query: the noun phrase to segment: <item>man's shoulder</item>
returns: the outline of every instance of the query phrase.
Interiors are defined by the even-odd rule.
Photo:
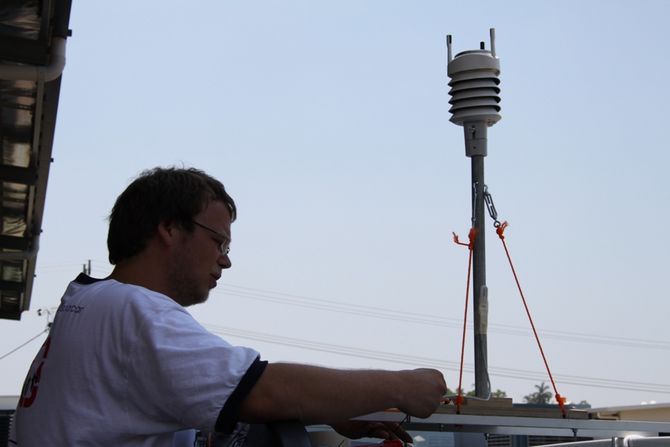
[[[75,327],[87,327],[94,331],[96,327],[104,327],[107,332],[116,334],[121,339],[133,339],[137,337],[149,340],[148,334],[167,332],[160,337],[166,337],[173,333],[197,326],[197,323],[186,309],[167,296],[147,288],[110,279],[104,279],[86,284],[76,283],[65,295],[58,310],[58,324]]]
[[[112,312],[117,311],[137,313],[159,313],[173,311],[185,313],[185,309],[173,300],[165,295],[155,291],[136,285],[124,283],[111,279],[103,279],[90,281],[86,279],[82,280],[81,276],[72,282],[63,298],[59,311],[71,308],[81,308],[90,307]]]

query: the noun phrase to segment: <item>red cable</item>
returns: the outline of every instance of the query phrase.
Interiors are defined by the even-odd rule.
[[[474,228],[471,228],[469,234],[469,243],[467,244],[459,242],[458,237],[454,232],[454,242],[460,245],[468,246],[469,250],[468,268],[466,284],[466,291],[463,328],[461,348],[461,352],[459,374],[459,382],[456,401],[457,413],[460,414],[460,408],[464,399],[462,393],[462,380],[464,360],[464,352],[466,337],[467,319],[469,303],[470,278],[471,274],[474,243],[475,235],[476,233]]]
[[[531,326],[543,360],[555,393],[555,398],[558,403],[559,407],[564,418],[568,416],[567,415],[564,405],[566,399],[559,394],[551,372],[537,332],[530,312],[516,272],[503,235],[505,228],[509,225],[506,221],[496,228],[496,232],[501,240],[509,262],[518,289]]]

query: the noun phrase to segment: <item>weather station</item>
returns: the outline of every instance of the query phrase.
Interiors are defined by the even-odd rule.
[[[575,445],[629,447],[659,445],[670,445],[670,438],[662,438],[670,433],[670,422],[623,420],[572,407],[558,391],[505,240],[506,221],[500,222],[492,197],[485,182],[484,163],[488,148],[488,128],[501,120],[500,61],[497,57],[495,43],[495,29],[490,28],[490,48],[481,41],[479,49],[463,51],[452,56],[452,35],[446,37],[447,49],[451,122],[463,128],[465,145],[465,155],[471,159],[471,227],[467,242],[461,242],[455,233],[453,241],[469,249],[467,285],[461,350],[459,382],[456,396],[448,396],[436,413],[425,419],[410,417],[398,411],[388,411],[371,414],[360,419],[398,422],[411,432],[450,432],[454,436],[447,441],[431,440],[429,445],[452,445],[456,447],[484,447],[492,445],[507,445],[518,447],[533,445]],[[503,246],[551,385],[557,405],[542,407],[513,403],[512,399],[492,397],[487,362],[488,290],[486,283],[486,254],[485,221],[487,212],[492,220],[494,229]],[[474,338],[474,352],[475,396],[465,397],[462,392],[464,355],[470,295],[472,299]],[[528,444],[528,436],[540,437],[545,442]],[[511,444],[495,442],[494,437],[504,435]],[[510,440],[510,435],[523,437]]]

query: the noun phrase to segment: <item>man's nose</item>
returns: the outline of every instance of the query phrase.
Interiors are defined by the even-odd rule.
[[[229,254],[221,254],[218,259],[218,262],[219,266],[223,269],[229,269],[232,265],[232,263],[230,259]]]

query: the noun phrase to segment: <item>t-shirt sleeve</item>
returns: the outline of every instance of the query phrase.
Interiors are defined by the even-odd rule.
[[[267,365],[268,361],[262,361],[258,357],[252,364],[240,381],[237,387],[227,400],[218,417],[216,422],[215,431],[225,433],[231,433],[237,423],[241,406],[244,400],[261,376]]]
[[[266,363],[260,360],[258,352],[247,347],[232,346],[220,337],[209,332],[193,319],[190,314],[180,307],[173,307],[156,313],[143,315],[139,318],[135,341],[129,340],[132,345],[129,350],[128,386],[129,418],[136,411],[157,421],[166,421],[166,427],[178,426],[210,431],[215,428],[230,429],[236,424],[241,404],[264,370]]]

